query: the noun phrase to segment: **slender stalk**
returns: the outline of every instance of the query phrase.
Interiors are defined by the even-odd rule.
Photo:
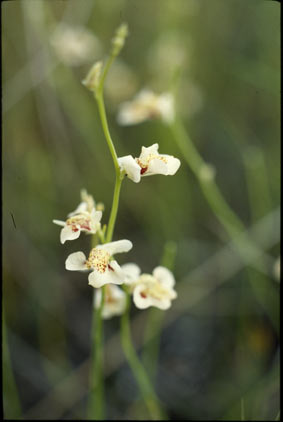
[[[201,171],[206,164],[198,152],[180,120],[175,119],[175,122],[170,125],[171,130],[176,142],[180,149],[187,163],[199,181],[201,188],[205,196],[216,216],[232,237],[240,232],[245,228],[241,221],[228,205],[218,188],[213,178],[202,178]]]
[[[104,391],[103,368],[103,324],[102,313],[105,297],[105,285],[102,288],[102,296],[99,308],[94,308],[92,322],[92,351],[90,377],[90,397],[88,409],[88,416],[90,419],[94,418],[99,420],[103,419],[104,413]],[[115,149],[110,133],[107,120],[103,96],[103,84],[107,73],[113,61],[114,57],[110,56],[106,64],[100,83],[99,87],[95,95],[97,103],[103,131],[114,163],[116,178],[113,198],[111,211],[109,219],[106,238],[105,239],[103,233],[100,234],[100,240],[103,240],[103,243],[112,241],[113,233],[118,209],[119,201],[120,191],[123,178],[120,174],[120,170]],[[97,238],[93,235],[92,244],[94,248],[97,241]]]
[[[109,220],[106,238],[106,242],[110,242],[112,239],[115,224],[118,210],[120,193],[122,181],[123,179],[119,177],[121,176],[116,177],[114,192],[112,206],[110,215]]]
[[[176,119],[170,126],[171,130],[176,142],[180,149],[187,163],[195,175],[200,185],[204,195],[214,214],[226,230],[235,245],[238,252],[245,261],[249,262],[257,253],[258,248],[247,236],[244,231],[245,228],[243,223],[227,203],[219,189],[213,177],[203,177],[203,173],[202,171],[207,165],[198,152],[180,120]],[[264,262],[259,264],[264,266]]]
[[[149,379],[137,355],[132,343],[131,338],[129,317],[130,305],[130,296],[128,292],[126,292],[127,298],[127,304],[126,309],[124,313],[121,318],[121,339],[123,348],[127,359],[135,377],[148,410],[153,420],[158,420],[163,419],[164,415],[161,410],[158,399],[153,389]]]
[[[96,94],[95,96],[98,106],[99,113],[101,121],[104,134],[111,154],[115,168],[116,176],[120,175],[120,170],[119,166],[116,152],[110,133],[107,121],[103,96],[102,92],[99,90]]]
[[[163,310],[157,309],[153,307],[148,312],[147,320],[144,337],[144,347],[142,355],[142,361],[147,371],[152,382],[154,382],[156,376],[158,361],[161,335],[163,322],[165,314]],[[167,268],[171,271],[173,271],[174,264],[176,255],[176,243],[171,241],[167,241],[164,246],[163,254],[160,265],[161,265]]]
[[[103,371],[103,328],[102,311],[104,303],[105,291],[105,285],[102,288],[102,294],[101,303],[99,307],[94,309],[92,321],[92,331],[91,335],[93,348],[92,349],[91,357],[90,380],[90,397],[88,409],[88,419],[102,420],[104,415],[104,394]]]

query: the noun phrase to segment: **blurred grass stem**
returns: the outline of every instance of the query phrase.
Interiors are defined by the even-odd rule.
[[[91,359],[90,380],[90,398],[88,408],[88,419],[94,419],[99,420],[103,419],[104,411],[104,394],[103,371],[103,328],[102,311],[104,303],[105,291],[104,285],[102,288],[102,294],[101,303],[99,307],[94,309],[92,323],[92,341],[93,347]]]
[[[154,382],[156,377],[157,368],[159,353],[160,345],[160,341],[164,317],[165,315],[164,311],[157,309],[153,307],[149,311],[145,330],[144,341],[145,346],[143,351],[142,358],[145,367],[149,375],[152,382]],[[177,248],[176,242],[171,241],[167,241],[164,246],[162,259],[160,265],[167,268],[171,271],[173,271]]]
[[[121,317],[121,339],[123,348],[127,359],[135,377],[148,410],[150,414],[152,419],[157,420],[163,419],[164,415],[160,408],[157,396],[156,396],[148,376],[136,353],[131,340],[130,325],[129,317],[130,305],[130,296],[128,292],[126,292],[127,298],[127,304],[126,309],[124,313]]]

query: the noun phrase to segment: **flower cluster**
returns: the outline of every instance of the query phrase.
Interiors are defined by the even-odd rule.
[[[65,264],[65,268],[70,271],[78,271],[89,272],[88,277],[89,285],[97,289],[94,305],[96,307],[100,306],[101,300],[101,287],[106,285],[105,296],[105,301],[102,313],[102,317],[107,319],[113,316],[122,314],[126,306],[126,294],[118,285],[124,284],[129,293],[133,294],[133,300],[135,304],[139,309],[143,309],[154,306],[160,309],[167,309],[171,306],[171,302],[177,295],[173,287],[175,283],[174,276],[169,270],[164,267],[159,266],[154,270],[152,275],[148,274],[142,274],[140,269],[135,263],[130,263],[120,266],[113,256],[119,253],[128,252],[133,246],[131,241],[124,239],[98,245],[89,252],[88,257],[81,251],[71,253],[66,260]],[[90,234],[101,233],[102,204],[95,204],[94,198],[83,189],[81,192],[81,202],[75,210],[69,214],[66,221],[53,220],[54,223],[63,226],[60,236],[61,243],[78,238],[81,231]]]
[[[109,242],[105,243],[104,233],[107,228],[101,229],[101,223],[103,206],[95,203],[94,198],[82,189],[80,203],[76,209],[68,215],[66,221],[52,220],[56,224],[62,226],[60,237],[61,243],[79,238],[81,232],[92,235],[97,234],[95,238],[96,246],[91,249],[87,256],[81,251],[71,253],[65,261],[65,270],[88,272],[88,281],[91,286],[97,289],[94,302],[94,307],[100,307],[102,299],[102,286],[104,293],[104,303],[102,309],[102,317],[106,319],[123,313],[126,307],[126,295],[131,293],[135,304],[139,309],[145,309],[151,306],[164,310],[170,307],[177,294],[174,289],[175,281],[173,273],[163,266],[156,267],[151,274],[141,272],[140,268],[135,263],[130,263],[120,266],[114,257],[117,254],[130,251],[133,246],[131,241],[126,239],[111,242],[118,206],[117,198],[113,204],[106,238]],[[115,166],[118,171],[116,175],[116,185],[121,182],[125,175],[134,182],[139,183],[142,177],[158,174],[163,175],[174,175],[180,167],[180,160],[168,154],[160,154],[158,142],[148,147],[143,146],[138,157],[129,156],[117,157],[113,145]],[[175,117],[174,99],[171,93],[165,93],[157,95],[148,90],[143,90],[130,102],[126,102],[121,105],[117,118],[118,122],[123,125],[129,125],[139,123],[149,119],[159,118],[166,123],[172,123]],[[112,41],[112,48],[109,60],[105,65],[101,60],[94,64],[85,78],[82,82],[88,89],[94,93],[99,106],[99,111],[104,110],[102,94],[105,77],[113,60],[119,53],[124,44],[128,31],[127,25],[122,24],[118,29]],[[105,131],[108,142],[113,143]],[[123,290],[117,286],[123,285]]]

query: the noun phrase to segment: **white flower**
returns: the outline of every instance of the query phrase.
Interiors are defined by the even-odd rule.
[[[174,101],[172,94],[168,93],[164,93],[159,95],[155,94],[151,91],[145,89],[136,95],[132,101],[122,103],[119,108],[117,120],[120,125],[129,125],[136,124],[140,123],[149,119],[156,119],[160,118],[166,123],[171,123],[174,119],[175,116]]]
[[[77,252],[70,254],[66,261],[65,266],[67,270],[75,271],[88,270],[92,270],[88,277],[89,284],[97,288],[109,283],[116,284],[123,284],[125,278],[124,273],[117,261],[112,258],[111,257],[117,253],[127,252],[133,247],[132,242],[126,239],[99,245],[91,250],[91,251],[87,260],[83,252]]]
[[[104,305],[102,311],[102,316],[105,320],[115,316],[123,314],[126,308],[126,294],[122,289],[117,286],[112,284],[106,284]],[[101,289],[98,289],[95,295],[94,305],[96,309],[100,306],[101,302],[102,294]]]
[[[60,23],[56,28],[51,37],[50,42],[55,51],[56,54],[62,62],[69,66],[76,66],[84,64],[84,63],[92,60],[101,53],[101,46],[99,40],[89,30],[82,26],[70,26],[64,23]]]
[[[141,272],[140,268],[134,263],[128,263],[121,266],[125,276],[124,282],[129,288],[131,293],[138,282]]]
[[[77,239],[80,235],[81,231],[85,232],[89,234],[95,234],[99,230],[101,226],[100,221],[102,217],[102,211],[96,211],[93,209],[92,213],[85,212],[75,215],[69,218],[66,221],[54,220],[52,222],[63,227],[60,234],[60,240],[63,245],[66,240],[72,240]]]
[[[140,155],[138,158],[134,158],[130,155],[118,158],[119,166],[120,164],[121,171],[125,171],[128,177],[136,183],[140,182],[141,176],[148,176],[156,174],[169,175],[174,175],[177,171],[180,166],[180,160],[172,156],[164,154],[159,154],[158,151],[159,145],[156,143],[149,147],[143,147]]]
[[[164,310],[168,309],[171,305],[171,301],[177,297],[177,293],[174,289],[175,281],[173,274],[166,268],[161,266],[157,266],[154,270],[152,275],[148,274],[143,274],[139,277],[138,281],[135,285],[133,291],[133,299],[136,306],[140,309],[145,309],[151,306]]]
[[[86,190],[82,189],[81,192],[81,199],[82,201],[74,211],[68,214],[68,217],[66,221],[56,220],[52,222],[63,227],[60,234],[60,240],[63,245],[66,240],[72,240],[77,239],[80,235],[81,231],[85,232],[89,234],[95,234],[99,230],[101,226],[100,221],[102,217],[102,211],[95,208],[95,202],[92,196],[88,194]]]

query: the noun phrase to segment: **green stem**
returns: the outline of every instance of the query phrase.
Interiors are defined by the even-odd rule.
[[[93,346],[91,356],[90,381],[90,397],[88,409],[88,419],[102,420],[104,413],[104,394],[103,371],[103,328],[102,311],[104,303],[105,291],[105,285],[102,288],[102,294],[101,303],[99,307],[94,309],[92,323],[92,344]]]
[[[258,252],[258,248],[248,237],[244,230],[245,228],[242,222],[239,218],[226,202],[213,178],[203,178],[201,170],[207,165],[199,154],[180,120],[177,120],[170,125],[170,128],[177,144],[182,152],[187,163],[197,178],[206,199],[216,217],[226,230],[243,260],[249,263]],[[258,263],[263,267],[265,263]]]
[[[187,163],[199,181],[201,188],[205,196],[215,215],[228,232],[231,237],[233,237],[240,232],[244,230],[244,226],[241,221],[227,203],[221,193],[213,178],[207,179],[202,178],[201,171],[206,164],[198,152],[180,120],[176,120],[170,127],[175,140],[181,151]]]
[[[96,96],[95,96],[98,106],[99,113],[101,121],[104,134],[111,154],[115,168],[116,176],[120,175],[120,170],[116,152],[110,133],[107,121],[104,102],[103,95],[101,91],[99,90],[96,94]]]
[[[112,239],[115,224],[118,210],[120,193],[122,181],[123,179],[119,176],[116,175],[116,178],[114,192],[112,206],[110,215],[109,220],[106,238],[106,242],[110,242]]]
[[[126,309],[124,313],[121,318],[121,339],[124,351],[127,359],[135,377],[140,389],[142,395],[152,419],[159,420],[165,416],[161,410],[158,399],[156,395],[148,377],[137,355],[132,343],[131,338],[129,317],[130,305],[130,295],[126,291],[127,299],[127,304]]]

